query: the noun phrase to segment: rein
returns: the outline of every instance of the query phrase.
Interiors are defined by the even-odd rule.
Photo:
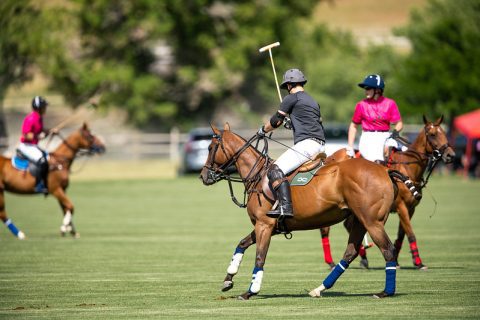
[[[228,182],[231,199],[239,208],[246,208],[247,204],[247,194],[250,194],[254,192],[254,188],[261,180],[263,176],[263,172],[267,169],[270,163],[270,159],[268,155],[268,143],[265,136],[264,138],[263,136],[264,146],[261,152],[257,149],[261,138],[255,135],[247,141],[245,143],[231,158],[220,166],[216,168],[214,162],[216,153],[219,147],[220,146],[224,154],[228,155],[224,147],[221,135],[213,135],[220,142],[214,146],[215,148],[212,154],[212,160],[210,164],[205,166],[208,170],[208,174],[213,180],[217,182],[225,179]],[[239,177],[233,177],[228,172],[228,168],[235,165],[240,155],[250,147],[260,154],[259,155],[254,164],[245,178]],[[244,184],[244,196],[243,203],[239,202],[236,197],[233,190],[232,182]],[[263,166],[259,168],[262,158],[264,162]],[[256,146],[252,145],[256,140]]]
[[[415,164],[422,164],[423,160],[427,160],[427,164],[420,182],[420,189],[424,188],[427,184],[430,177],[434,169],[438,163],[441,158],[443,153],[450,145],[447,143],[437,148],[428,138],[427,130],[428,129],[424,128],[426,138],[426,142],[432,147],[433,151],[430,153],[425,152],[425,153],[410,149],[411,143],[406,139],[402,137],[398,136],[392,138],[398,142],[400,142],[409,146],[409,148],[407,151],[403,152],[404,154],[413,153],[419,156],[420,158],[419,160],[411,161],[389,161],[388,164],[400,164],[404,165]]]

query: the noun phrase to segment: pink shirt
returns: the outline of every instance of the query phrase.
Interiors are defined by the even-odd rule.
[[[21,142],[24,143],[38,144],[38,138],[39,134],[43,131],[43,123],[41,115],[37,112],[33,111],[27,115],[23,121],[22,130]],[[35,135],[34,136],[33,140],[29,141],[27,141],[23,136],[31,132]]]
[[[376,101],[373,99],[364,99],[356,105],[354,114],[351,121],[356,124],[361,124],[364,131],[388,131],[390,128],[390,124],[396,123],[402,120],[397,104],[394,100],[382,96]]]

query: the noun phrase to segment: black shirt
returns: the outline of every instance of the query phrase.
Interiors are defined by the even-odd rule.
[[[304,91],[301,91],[296,93],[287,95],[283,100],[280,106],[280,110],[290,115],[291,120],[294,133],[294,143],[297,143],[308,138],[316,138],[325,141],[325,137],[321,118],[320,107],[313,98]]]

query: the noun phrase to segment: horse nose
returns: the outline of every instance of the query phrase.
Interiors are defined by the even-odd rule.
[[[445,163],[449,163],[453,162],[453,158],[454,159],[456,154],[455,153],[453,150],[451,152],[447,152],[445,155],[444,159]]]

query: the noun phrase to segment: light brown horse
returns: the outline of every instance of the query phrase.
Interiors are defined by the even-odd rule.
[[[75,229],[72,218],[74,210],[73,204],[66,194],[66,190],[69,184],[69,175],[71,166],[75,158],[80,151],[86,154],[104,153],[105,147],[101,141],[91,133],[86,123],[80,129],[75,131],[62,141],[55,151],[49,154],[48,192],[54,196],[58,201],[62,209],[64,218],[61,228],[62,235],[69,232],[76,237],[80,237]],[[0,218],[6,225],[14,235],[21,239],[25,239],[25,234],[15,226],[11,220],[7,216],[5,208],[5,200],[4,191],[20,194],[35,194],[35,189],[36,179],[29,172],[19,170],[13,167],[12,163],[10,158],[0,157]]]
[[[447,136],[441,125],[443,120],[443,116],[433,122],[429,121],[425,116],[423,118],[424,126],[412,144],[410,144],[407,150],[403,152],[400,151],[391,153],[387,160],[386,164],[387,168],[397,170],[406,176],[410,180],[406,183],[402,182],[398,183],[399,189],[398,195],[395,200],[393,211],[397,212],[400,220],[398,230],[397,238],[394,243],[397,260],[406,233],[409,243],[413,264],[417,269],[426,270],[427,268],[423,263],[420,257],[416,240],[411,221],[416,207],[419,203],[421,199],[421,190],[428,183],[428,178],[438,161],[442,160],[446,163],[452,162],[455,156],[453,148],[449,145]],[[332,155],[328,161],[342,161],[350,158],[346,154],[345,149],[341,149]],[[328,227],[322,230],[322,241],[328,234]],[[324,252],[329,250],[329,248],[324,247]],[[328,251],[326,255],[331,255]],[[415,190],[418,193],[414,195]]]
[[[394,295],[395,291],[396,272],[394,247],[383,227],[394,200],[394,186],[390,176],[382,166],[363,159],[352,159],[323,166],[316,173],[311,182],[304,186],[292,186],[292,196],[294,211],[294,218],[285,220],[286,228],[290,231],[316,229],[341,222],[348,216],[353,215],[351,232],[343,259],[334,269],[318,288],[313,289],[309,294],[313,297],[319,297],[325,289],[330,289],[343,272],[356,257],[364,235],[367,230],[383,255],[386,262],[386,285],[383,291],[374,296],[383,297]],[[213,134],[206,163],[201,173],[202,182],[206,185],[211,185],[223,179],[232,179],[225,171],[231,164],[235,164],[248,195],[246,206],[249,218],[254,226],[254,230],[238,244],[227,272],[222,291],[230,290],[233,286],[233,277],[237,272],[245,250],[256,242],[256,257],[252,281],[248,290],[238,297],[245,300],[259,293],[262,284],[263,268],[272,235],[278,234],[277,220],[269,217],[265,214],[272,208],[272,203],[267,197],[264,188],[267,168],[273,163],[268,156],[251,145],[260,139],[255,136],[247,141],[231,131],[227,123],[222,132],[212,125]]]

